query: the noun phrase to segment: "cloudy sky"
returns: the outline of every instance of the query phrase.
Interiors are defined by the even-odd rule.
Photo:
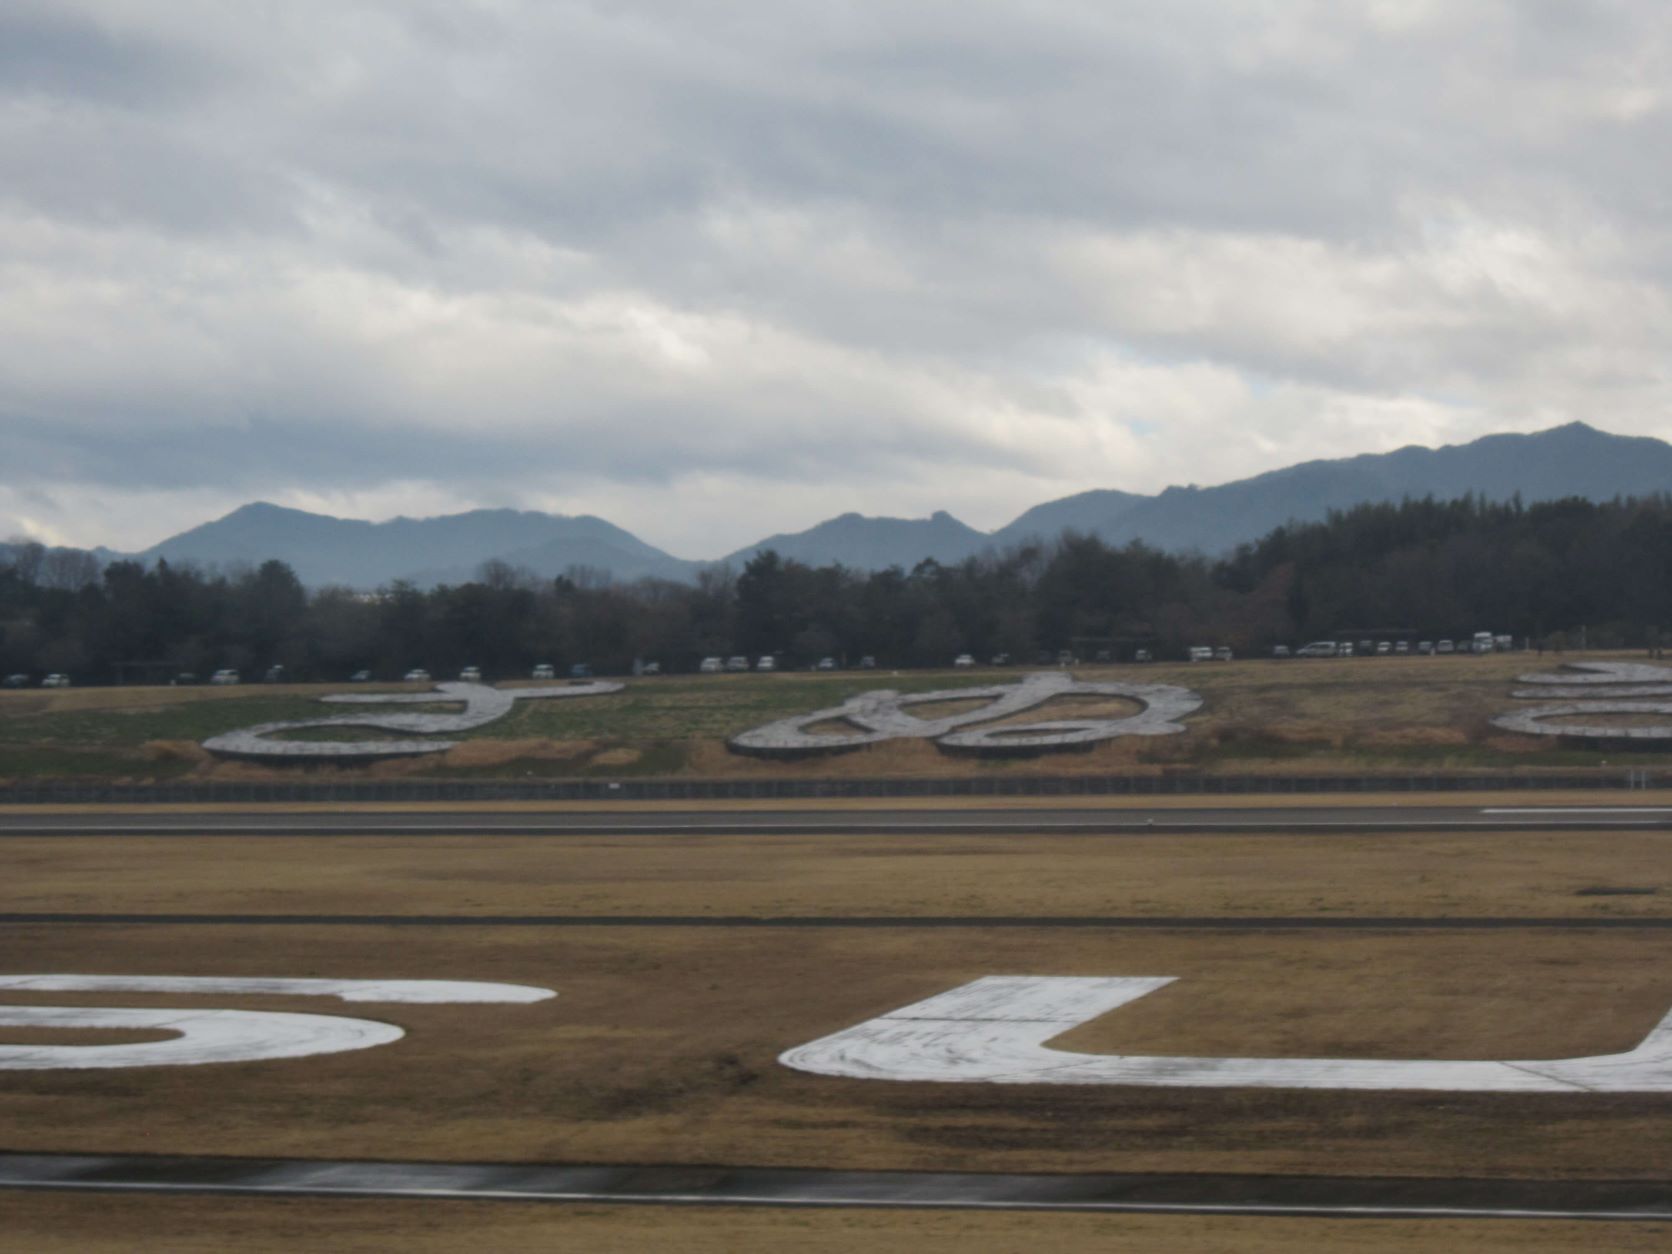
[[[920,0],[908,5],[728,0],[567,4],[564,0],[7,0],[0,8],[0,533],[135,549],[255,498],[369,519],[505,505],[601,515],[684,557],[706,557],[849,510],[916,517],[941,507],[980,527],[999,526],[1028,506],[1086,488],[1221,482],[1309,458],[1451,442],[1582,418],[1608,430],[1672,437],[1672,16],[1663,0]]]

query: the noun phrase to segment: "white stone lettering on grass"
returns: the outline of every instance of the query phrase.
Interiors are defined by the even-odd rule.
[[[337,1015],[220,1009],[177,1009],[0,1005],[0,1037],[6,1028],[73,1030],[166,1031],[176,1035],[161,1041],[99,1045],[0,1044],[0,1070],[99,1069],[257,1061],[345,1052],[391,1043],[405,1036],[404,1029],[389,1023]],[[553,990],[531,986],[484,982],[421,980],[345,980],[265,978],[78,975],[0,975],[0,990],[23,992],[67,992],[184,993],[334,997],[343,1001],[417,1004],[532,1003],[555,997]]]
[[[498,689],[479,683],[441,682],[429,693],[336,694],[320,698],[324,702],[343,705],[396,706],[407,704],[461,703],[463,709],[450,713],[379,711],[309,720],[262,724],[212,737],[202,747],[221,756],[270,760],[346,761],[439,753],[455,747],[456,740],[381,739],[358,741],[276,740],[271,736],[322,728],[361,727],[428,736],[471,730],[503,718],[518,700],[548,700],[615,693],[624,689],[622,683],[596,681],[564,686]]]
[[[1173,977],[1072,977],[989,976],[783,1053],[779,1059],[787,1067],[822,1075],[899,1081],[985,1083],[1499,1092],[1672,1092],[1672,1012],[1633,1050],[1619,1054],[1556,1060],[1479,1061],[1308,1059],[1081,1054],[1049,1048],[1051,1039],[1173,982]]]
[[[907,694],[887,689],[863,693],[837,706],[776,721],[734,736],[728,744],[734,751],[765,756],[794,756],[818,751],[847,749],[897,739],[928,739],[947,748],[993,753],[1076,747],[1128,735],[1153,736],[1177,734],[1187,730],[1178,720],[1200,708],[1203,698],[1188,689],[1171,685],[1079,681],[1062,671],[1029,674],[1018,683]],[[994,723],[1024,713],[1058,697],[1122,698],[1140,703],[1144,709],[1126,718],[1060,719],[993,727]],[[979,708],[923,719],[909,713],[909,707],[968,700],[985,702]],[[829,731],[811,731],[823,722],[845,725]]]
[[[1521,734],[1610,741],[1658,741],[1672,739],[1672,699],[1653,700],[1648,698],[1672,698],[1672,669],[1640,663],[1606,662],[1579,662],[1555,671],[1520,675],[1519,682],[1539,686],[1513,690],[1514,699],[1543,701],[1549,704],[1511,711],[1491,719],[1492,726]],[[1636,725],[1594,721],[1604,716],[1631,716],[1646,720]]]

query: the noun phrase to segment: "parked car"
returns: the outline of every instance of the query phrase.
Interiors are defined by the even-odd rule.
[[[1438,654],[1453,654],[1455,651],[1455,646],[1453,641],[1449,639],[1440,639],[1435,646],[1435,652]]]
[[[1353,657],[1355,652],[1353,641],[1342,641],[1337,644],[1336,651],[1334,656],[1339,657]]]
[[[28,686],[30,677],[27,673],[13,673],[6,676],[2,682],[5,688],[22,688]]]
[[[864,655],[859,659],[858,666],[859,669],[875,669],[877,665],[875,657],[871,655]]]
[[[359,669],[350,676],[350,682],[359,683],[371,682],[373,678],[373,674],[371,670],[367,669]]]
[[[699,665],[699,673],[709,674],[722,672],[725,668],[725,663],[720,657],[710,656],[702,659]]]
[[[976,664],[972,655],[968,653],[963,653],[956,656],[953,662],[953,666],[959,668],[967,668],[972,667]]]
[[[1094,658],[1094,662],[1100,664],[1107,664],[1112,662],[1112,655],[1110,650],[1104,649],[1096,651]]]
[[[236,669],[224,668],[214,672],[210,679],[210,684],[225,686],[237,685],[241,683],[240,673]]]
[[[750,669],[748,657],[740,655],[734,655],[726,659],[725,668],[727,672],[746,672]]]
[[[1135,663],[1147,663],[1153,661],[1153,654],[1151,650],[1146,648],[1140,648],[1135,651],[1133,659]]]
[[[638,674],[645,676],[660,676],[662,669],[658,661],[643,662],[639,667]]]
[[[819,671],[833,671],[837,669],[837,663],[833,657],[827,656],[820,659],[816,664],[815,669]]]
[[[1392,650],[1391,642],[1385,640],[1377,642],[1375,651],[1377,656],[1385,656],[1391,654]]]
[[[1213,649],[1213,659],[1217,661],[1228,662],[1233,660],[1233,652],[1228,646],[1220,646]]]
[[[1188,660],[1192,662],[1209,661],[1213,660],[1214,650],[1208,646],[1193,646],[1188,649]]]
[[[1292,656],[1290,646],[1280,644],[1273,647],[1272,653],[1273,659],[1287,659]]]
[[[62,673],[50,673],[43,680],[41,686],[49,688],[66,688],[72,685],[69,675]]]
[[[1068,650],[1059,650],[1056,656],[1056,663],[1060,668],[1076,664],[1076,659],[1072,652]]]
[[[1338,644],[1333,641],[1314,641],[1300,647],[1297,653],[1298,657],[1335,657],[1338,653]]]
[[[1402,640],[1395,643],[1394,650],[1394,654],[1402,656],[1408,655],[1411,651],[1410,642]]]
[[[406,682],[431,682],[431,676],[427,669],[421,668],[414,668],[406,672],[402,679]]]
[[[263,679],[267,683],[279,683],[285,680],[285,667],[281,664],[272,665],[264,672]]]
[[[571,665],[569,675],[571,679],[587,679],[593,677],[593,670],[589,663],[579,662]]]
[[[1484,631],[1474,633],[1470,646],[1470,651],[1476,654],[1488,654],[1494,651],[1494,638],[1492,633]]]
[[[548,662],[535,665],[531,673],[531,678],[538,680],[551,680],[556,678],[555,667]]]
[[[1512,650],[1514,645],[1514,640],[1512,635],[1503,634],[1493,635],[1493,644],[1496,651],[1508,652]]]
[[[1010,665],[1010,655],[1006,652],[1001,652],[992,656],[990,664],[997,667]]]
[[[776,667],[776,662],[774,657],[770,655],[763,655],[757,660],[756,667],[756,671],[768,672],[775,671]]]
[[[1422,640],[1417,643],[1416,650],[1419,655],[1431,655],[1434,651],[1434,645],[1432,641]]]
[[[482,673],[480,668],[472,665],[462,668],[458,677],[460,682],[467,682],[480,683],[482,680]]]

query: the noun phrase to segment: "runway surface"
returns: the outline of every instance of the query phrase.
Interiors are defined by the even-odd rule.
[[[601,1203],[1033,1210],[1409,1218],[1672,1220],[1672,1185],[1659,1181],[1570,1181],[1128,1174],[1069,1175],[839,1171],[699,1166],[568,1166],[285,1159],[0,1153],[0,1188],[104,1191],[425,1198]]]
[[[1414,930],[1437,931],[1530,930],[1672,930],[1672,917],[1424,916],[980,916],[877,916],[667,915],[317,914],[68,912],[0,912],[0,926],[59,925],[183,926],[390,927],[769,929],[994,929],[1228,930],[1235,931],[1284,930]]]
[[[1260,835],[1553,830],[1672,830],[1672,807],[1628,806],[1341,806],[1255,806],[1183,808],[894,809],[689,811],[599,810],[533,813],[481,812],[388,813],[347,810],[285,813],[210,813],[166,810],[122,813],[0,814],[0,837],[221,836],[491,836],[518,837],[765,835],[875,836],[1004,834],[1069,835],[1144,835],[1158,833]]]

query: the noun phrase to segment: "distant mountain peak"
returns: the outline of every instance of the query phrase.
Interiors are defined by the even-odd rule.
[[[1054,541],[1066,531],[1094,535],[1113,545],[1139,541],[1161,549],[1222,553],[1289,522],[1314,520],[1357,504],[1420,497],[1549,500],[1571,495],[1597,500],[1672,492],[1672,445],[1651,437],[1614,435],[1576,419],[1541,431],[1500,433],[1437,448],[1411,444],[1391,452],[1312,460],[1218,486],[1176,485],[1150,496],[1102,488],[1039,504],[990,535],[971,527],[943,509],[923,518],[871,517],[850,510],[800,532],[771,536],[724,559],[739,566],[766,548],[808,565],[840,564],[855,569],[912,568],[928,557],[948,566],[994,549]],[[290,563],[306,583],[375,587],[400,577],[428,583],[464,581],[486,560],[499,559],[549,577],[575,565],[607,570],[619,578],[687,578],[700,565],[674,558],[605,519],[494,506],[443,516],[373,522],[338,518],[257,500],[134,556],[221,565],[277,559]]]

